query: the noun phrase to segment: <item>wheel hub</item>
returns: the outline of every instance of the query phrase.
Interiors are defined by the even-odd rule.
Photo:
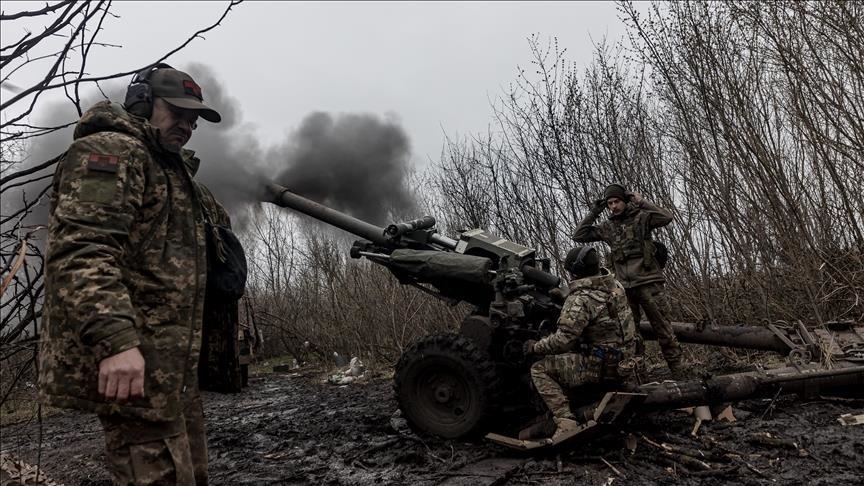
[[[434,392],[434,396],[437,402],[441,404],[445,404],[451,399],[452,395],[452,387],[448,384],[442,384],[437,386]]]

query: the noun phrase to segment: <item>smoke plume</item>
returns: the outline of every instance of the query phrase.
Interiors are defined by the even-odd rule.
[[[285,169],[276,177],[277,182],[296,193],[374,224],[385,224],[391,212],[414,208],[414,202],[406,184],[410,147],[409,139],[400,126],[391,120],[383,120],[368,114],[348,114],[334,117],[326,113],[316,112],[306,117],[276,159],[283,161]]]

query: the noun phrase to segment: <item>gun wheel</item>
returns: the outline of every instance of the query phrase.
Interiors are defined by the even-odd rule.
[[[483,424],[490,416],[497,382],[494,363],[476,347],[471,340],[455,334],[430,336],[413,344],[401,357],[396,366],[394,386],[398,403],[408,423],[416,430],[446,438],[455,438],[482,432]]]

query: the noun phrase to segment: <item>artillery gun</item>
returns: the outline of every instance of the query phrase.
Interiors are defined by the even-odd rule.
[[[355,218],[302,197],[275,183],[267,186],[270,202],[299,212],[360,237],[349,250],[352,258],[364,258],[388,268],[397,280],[450,303],[468,302],[474,309],[461,323],[459,332],[429,336],[412,344],[401,356],[395,368],[394,389],[402,413],[412,428],[445,438],[457,438],[490,431],[512,433],[512,420],[532,404],[529,371],[531,363],[522,353],[522,343],[553,332],[565,297],[561,279],[551,273],[549,260],[538,258],[535,250],[498,237],[478,228],[462,232],[456,240],[438,233],[432,216],[380,227]],[[856,387],[864,390],[864,327],[839,322],[830,324],[814,335],[803,326],[719,327],[701,323],[672,323],[680,342],[774,351],[786,355],[789,366],[775,370],[708,377],[690,381],[645,384],[625,390],[600,390],[573,398],[573,406],[579,406],[587,425],[572,435],[596,431],[638,410],[718,403],[774,394],[781,390],[793,393],[812,394],[830,388]],[[491,440],[517,448],[541,447],[552,443],[519,441],[495,433],[487,435]],[[654,338],[648,323],[639,326],[644,339]],[[832,363],[829,370],[820,363]]]

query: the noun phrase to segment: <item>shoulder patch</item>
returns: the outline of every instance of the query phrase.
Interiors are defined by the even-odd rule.
[[[119,156],[115,155],[95,153],[91,153],[88,158],[87,167],[88,171],[95,171],[112,173],[116,173],[118,170],[119,160]]]

